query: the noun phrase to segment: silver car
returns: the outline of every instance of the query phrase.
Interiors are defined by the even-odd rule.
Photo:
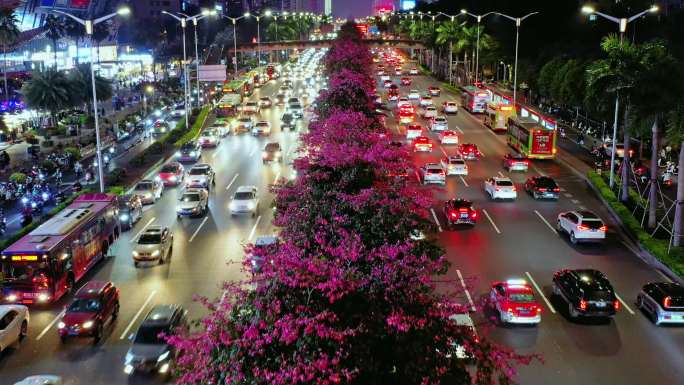
[[[139,236],[135,243],[132,253],[134,264],[137,268],[142,263],[157,262],[161,264],[165,263],[171,257],[173,249],[173,236],[168,227],[156,226],[150,226]]]
[[[435,183],[444,185],[446,182],[446,177],[445,172],[441,165],[436,163],[428,163],[420,168],[421,174],[422,184],[430,184]]]
[[[129,337],[132,342],[126,354],[124,364],[124,372],[130,375],[136,371],[159,374],[166,377],[170,375],[173,362],[176,357],[176,352],[173,346],[162,335],[170,335],[179,331],[187,330],[187,311],[178,305],[156,305],[150,311],[142,322],[137,331]]]
[[[176,210],[178,218],[186,216],[202,216],[206,214],[208,210],[208,192],[204,189],[187,189],[178,201]]]
[[[153,203],[162,196],[164,187],[162,182],[149,179],[143,179],[136,185],[134,189],[134,193],[140,196],[143,204],[151,204]]]
[[[232,215],[247,213],[255,217],[258,211],[258,191],[256,186],[241,186],[236,191],[229,205],[230,213]]]

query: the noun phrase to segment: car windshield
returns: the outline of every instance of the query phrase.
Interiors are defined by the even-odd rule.
[[[236,192],[234,195],[234,199],[237,200],[249,200],[253,199],[253,193],[251,192]]]
[[[271,100],[267,97],[263,97],[259,99],[262,101],[269,101]]]
[[[534,298],[532,294],[530,293],[511,293],[509,296],[510,300],[514,302],[525,303],[527,303],[534,302]]]
[[[149,182],[142,182],[137,184],[135,190],[142,191],[148,191],[153,189],[153,183]]]
[[[181,151],[186,151],[186,152],[195,150],[195,146],[196,147],[194,143],[187,143],[181,147]]]
[[[212,130],[206,130],[203,135],[203,136],[207,137],[208,135],[208,137],[215,136],[215,132]]]
[[[176,166],[172,165],[166,165],[162,167],[161,172],[164,173],[175,173],[177,169]]]
[[[145,233],[140,236],[140,237],[138,241],[138,244],[160,244],[161,242],[161,233]]]
[[[98,299],[94,299],[76,299],[72,302],[68,308],[68,312],[95,312],[99,311],[101,307],[101,303]]]
[[[251,121],[251,119],[247,118],[240,118],[238,121],[241,123],[250,123]]]
[[[505,180],[500,180],[496,182],[496,185],[501,186],[507,187],[509,186],[513,186],[513,183],[511,181]]]
[[[280,149],[278,144],[267,144],[265,148],[266,151],[278,151]]]
[[[135,336],[134,343],[139,344],[152,344],[157,345],[162,344],[166,344],[166,342],[162,335],[170,335],[170,329],[166,326],[141,326]]]
[[[465,164],[465,161],[461,159],[452,159],[451,158],[450,163],[456,165],[460,165]]]
[[[263,127],[267,127],[269,126],[268,122],[260,122],[256,124],[258,125],[256,126]]]
[[[599,229],[603,224],[601,220],[595,219],[583,219],[582,221],[582,225],[589,227],[591,229]]]
[[[182,202],[196,202],[200,201],[200,195],[197,193],[186,193],[188,194],[184,194],[181,199]]]
[[[427,171],[427,173],[438,174],[436,173],[441,173],[442,170],[438,168],[428,168]]]
[[[189,175],[203,175],[207,174],[208,170],[207,168],[193,168],[189,171]]]

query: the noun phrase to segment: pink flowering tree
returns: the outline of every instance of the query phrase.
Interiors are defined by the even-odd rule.
[[[432,240],[415,238],[415,230],[429,232],[432,228],[427,213],[432,201],[430,194],[409,183],[410,157],[406,149],[392,144],[383,127],[368,113],[367,106],[371,85],[368,81],[369,65],[358,66],[371,56],[352,28],[347,26],[325,60],[331,78],[330,93],[317,100],[320,118],[301,139],[305,155],[295,161],[298,179],[274,187],[276,210],[274,224],[280,228],[279,243],[268,248],[247,246],[244,268],[251,276],[243,282],[225,283],[226,294],[222,300],[202,299],[210,311],[193,334],[168,337],[178,350],[177,368],[178,384],[273,384],[277,385],[306,384],[425,384],[508,383],[513,379],[516,365],[529,362],[532,357],[520,356],[455,323],[451,316],[468,310],[454,300],[462,293],[438,294],[433,283],[448,266],[441,249]],[[359,98],[350,103],[341,96],[353,89],[348,95]],[[364,55],[344,56],[353,50]],[[455,352],[463,350],[465,358]]]

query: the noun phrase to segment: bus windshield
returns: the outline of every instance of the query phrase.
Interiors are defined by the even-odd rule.
[[[15,262],[6,262],[2,264],[3,278],[10,280],[29,281],[42,274],[47,276],[49,270],[46,262],[32,263],[27,263],[23,262],[19,263]]]

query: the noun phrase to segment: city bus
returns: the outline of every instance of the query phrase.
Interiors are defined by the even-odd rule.
[[[242,102],[242,95],[235,93],[229,93],[223,95],[217,104],[215,111],[218,116],[223,117],[228,117],[237,116],[239,107]]]
[[[485,109],[486,103],[489,97],[489,95],[486,91],[474,86],[467,86],[463,88],[462,95],[462,105],[465,109],[471,113],[484,113]]]
[[[253,85],[250,79],[240,78],[241,79],[233,80],[228,82],[224,82],[223,89],[222,88],[223,94],[234,93],[240,94],[244,97],[252,95],[253,91]]]
[[[0,255],[2,278],[3,301],[7,303],[34,304],[45,304],[54,302],[73,289],[75,284],[101,260],[107,255],[109,248],[120,234],[119,216],[117,211],[117,197],[111,194],[89,193],[80,196],[67,207],[4,250]]]
[[[508,129],[508,119],[516,114],[515,108],[511,105],[495,103],[490,101],[487,104],[483,121],[484,125],[496,132],[506,132]]]
[[[518,152],[532,159],[554,159],[557,151],[556,146],[556,129],[548,129],[544,127],[536,121],[528,117],[521,117],[513,116],[508,119],[507,143]]]

